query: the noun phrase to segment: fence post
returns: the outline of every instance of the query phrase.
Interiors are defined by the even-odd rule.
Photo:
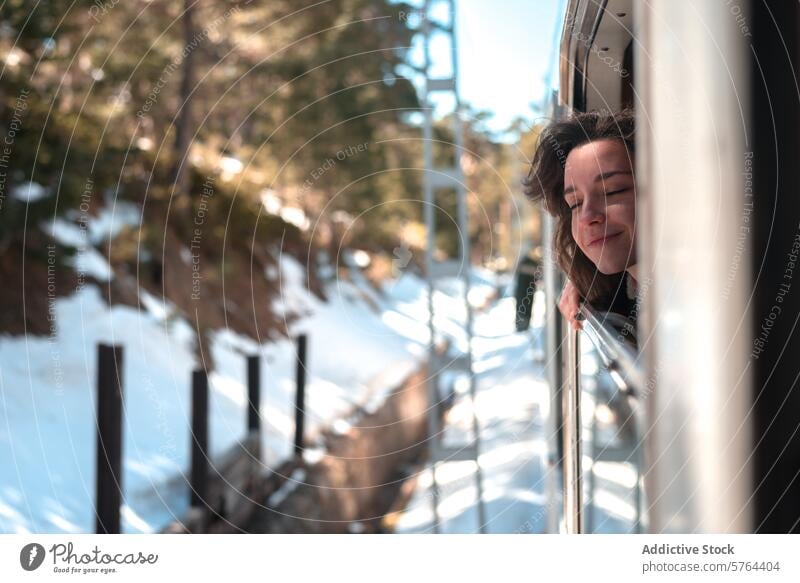
[[[249,403],[247,424],[248,432],[256,431],[260,432],[261,428],[260,407],[260,357],[257,355],[247,356],[247,367],[248,399]]]
[[[297,351],[296,386],[295,430],[295,439],[294,450],[296,456],[301,456],[304,448],[305,403],[306,363],[307,335],[302,333],[298,338]]]
[[[204,509],[208,507],[208,426],[208,376],[205,370],[199,369],[192,372],[192,413],[191,466],[190,485],[191,493],[190,498],[192,507],[199,507],[204,510],[204,518],[206,514]]]
[[[96,460],[96,534],[117,534],[121,532],[120,517],[120,510],[122,498],[122,474],[121,470],[122,448],[122,403],[123,395],[122,372],[122,346],[98,344],[97,395],[97,437]]]

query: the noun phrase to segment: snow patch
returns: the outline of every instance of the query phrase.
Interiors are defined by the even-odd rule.
[[[35,182],[28,182],[19,185],[13,188],[12,193],[13,198],[28,203],[39,201],[51,195],[50,190]]]
[[[0,473],[0,532],[91,532],[94,526],[95,403],[97,343],[123,345],[123,384],[125,398],[123,532],[156,532],[188,511],[189,489],[185,477],[188,471],[190,444],[190,376],[200,364],[195,357],[196,332],[192,324],[177,313],[173,305],[140,289],[141,309],[121,305],[107,306],[96,286],[87,284],[72,296],[55,299],[56,331],[53,337],[4,337],[0,343],[0,466],[10,470]],[[306,462],[317,463],[326,452],[317,443],[323,430],[347,431],[352,412],[377,409],[404,378],[418,368],[427,355],[427,290],[420,278],[408,273],[373,296],[379,310],[364,301],[364,283],[354,274],[352,283],[342,281],[346,294],[337,294],[336,281],[325,291],[330,300],[323,302],[307,289],[305,268],[286,254],[279,260],[280,301],[285,309],[301,316],[291,327],[292,338],[261,344],[227,329],[210,332],[210,351],[216,368],[210,373],[210,455],[216,458],[245,436],[247,404],[245,381],[245,355],[262,356],[262,446],[264,467],[276,467],[294,456],[296,335],[309,333],[306,390]],[[461,299],[437,289],[435,293],[436,318],[457,337],[463,336]],[[58,218],[51,229],[60,242],[78,247],[91,263],[94,250],[80,227]],[[103,237],[115,232],[118,222],[104,219]],[[99,273],[108,264],[81,267]]]

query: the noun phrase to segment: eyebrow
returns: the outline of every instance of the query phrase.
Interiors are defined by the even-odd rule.
[[[627,170],[615,170],[613,171],[606,172],[597,175],[594,180],[596,182],[608,179],[616,175],[628,175],[632,176],[632,172]],[[575,186],[570,186],[566,188],[565,187],[563,195],[565,196],[571,193],[575,190]]]

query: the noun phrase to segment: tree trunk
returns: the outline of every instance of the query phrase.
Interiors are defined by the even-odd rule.
[[[184,0],[184,11],[182,19],[184,36],[184,43],[179,108],[175,123],[174,163],[173,176],[175,198],[177,203],[188,202],[188,198],[190,186],[190,177],[188,156],[194,130],[192,111],[193,100],[192,93],[195,86],[195,75],[196,61],[195,50],[196,36],[194,20],[194,5],[197,0]]]

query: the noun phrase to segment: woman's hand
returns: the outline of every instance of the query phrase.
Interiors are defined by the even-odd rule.
[[[577,289],[568,279],[559,300],[558,307],[564,317],[575,330],[582,330],[582,324],[576,317],[579,311],[580,303],[581,299]]]

